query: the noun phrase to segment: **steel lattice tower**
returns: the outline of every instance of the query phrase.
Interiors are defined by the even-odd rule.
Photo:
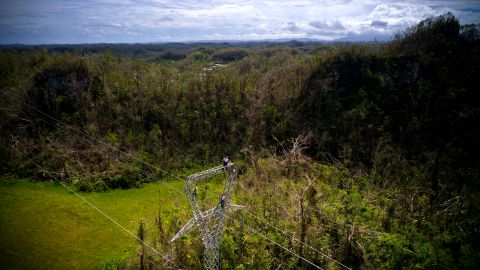
[[[220,269],[220,243],[224,225],[224,216],[227,212],[245,207],[238,205],[228,203],[236,184],[237,174],[237,170],[233,163],[226,166],[219,166],[188,176],[186,180],[184,190],[186,194],[193,211],[193,218],[189,220],[185,226],[170,240],[171,245],[176,240],[196,226],[199,228],[200,233],[204,247],[204,268],[209,270]],[[205,211],[202,211],[198,204],[197,191],[196,186],[198,182],[225,171],[227,174],[227,180],[224,187],[224,193],[223,205],[221,202],[215,207]]]

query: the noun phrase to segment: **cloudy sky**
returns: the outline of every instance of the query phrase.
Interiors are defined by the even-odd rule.
[[[92,43],[106,42],[111,43],[124,42],[128,43],[209,40],[250,40],[288,38],[307,38],[325,40],[345,39],[350,40],[384,40],[425,18],[451,12],[459,18],[461,23],[480,23],[480,0],[460,0],[456,1],[434,0],[405,0],[401,1],[357,0],[217,0],[87,0],[0,0],[0,44],[22,43],[27,44]]]

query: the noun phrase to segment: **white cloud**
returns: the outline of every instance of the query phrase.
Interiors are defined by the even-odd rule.
[[[460,22],[479,23],[480,6],[478,1],[412,0],[395,1],[367,0],[286,0],[282,1],[264,0],[206,0],[202,1],[152,0],[42,0],[23,0],[0,4],[0,43],[24,42],[29,43],[50,43],[54,42],[75,43],[98,42],[144,42],[219,39],[253,39],[306,37],[330,40],[339,38],[372,39],[378,37],[385,39],[425,18],[451,12],[460,18]],[[33,30],[38,33],[31,35]]]

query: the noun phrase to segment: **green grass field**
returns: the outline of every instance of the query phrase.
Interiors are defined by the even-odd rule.
[[[65,188],[61,185],[49,182],[41,183],[34,183],[24,180],[0,179],[0,269],[97,269],[102,268],[103,262],[109,258],[120,258],[130,255],[137,249],[138,245],[134,239]],[[187,216],[189,209],[187,201],[181,194],[159,183],[145,185],[142,189],[117,190],[101,193],[80,193],[85,198],[136,235],[139,222],[143,221],[149,226],[153,226],[155,218],[159,211],[159,201],[163,209],[175,209],[182,212]],[[168,183],[182,190],[182,181],[176,180]]]

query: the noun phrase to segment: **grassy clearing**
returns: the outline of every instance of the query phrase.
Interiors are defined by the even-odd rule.
[[[2,179],[0,185],[0,269],[100,269],[104,260],[112,257],[119,258],[127,256],[136,250],[137,244],[135,240],[73,194],[60,185],[49,182],[45,183],[34,183],[23,180]],[[135,234],[141,219],[149,226],[153,226],[155,217],[159,211],[159,200],[163,210],[174,209],[183,213],[186,218],[190,215],[186,198],[179,193],[159,183],[145,185],[143,188],[124,190],[115,190],[103,193],[80,193],[89,201]],[[173,180],[168,183],[182,190],[182,180]]]

